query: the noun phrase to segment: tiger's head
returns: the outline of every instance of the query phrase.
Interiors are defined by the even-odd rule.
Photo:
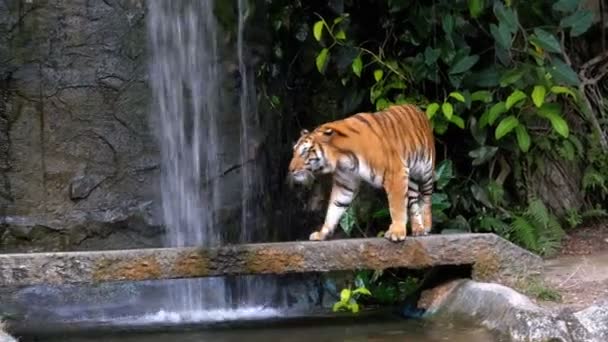
[[[310,186],[314,181],[316,175],[331,173],[334,167],[331,159],[333,152],[331,147],[327,144],[333,134],[333,130],[328,127],[320,127],[311,132],[305,129],[301,131],[300,137],[293,147],[293,156],[289,165],[289,170],[288,179],[291,184],[295,183]]]

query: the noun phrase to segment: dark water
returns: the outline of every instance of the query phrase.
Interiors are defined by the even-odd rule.
[[[260,322],[251,323],[248,327],[228,326],[208,328],[192,326],[185,328],[178,328],[174,327],[161,330],[142,332],[124,330],[116,331],[99,331],[91,330],[84,332],[65,334],[56,333],[51,335],[41,336],[20,336],[20,342],[34,341],[55,342],[89,342],[94,341],[121,342],[192,342],[211,341],[215,342],[284,341],[292,342],[367,341],[383,342],[402,341],[437,342],[441,341],[462,342],[500,342],[501,340],[484,329],[464,324],[454,324],[397,319],[393,317],[381,319],[375,318],[340,321],[329,319],[325,321],[303,321],[286,323]]]

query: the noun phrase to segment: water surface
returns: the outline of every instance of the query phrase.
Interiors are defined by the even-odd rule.
[[[232,325],[218,326],[212,328],[196,326],[172,328],[160,331],[141,332],[125,330],[119,330],[102,332],[91,330],[87,332],[68,335],[61,335],[57,334],[52,336],[26,337],[20,341],[71,342],[89,342],[93,341],[120,342],[197,342],[205,341],[222,342],[252,342],[281,341],[292,342],[369,341],[382,342],[405,341],[432,342],[446,341],[457,342],[501,342],[501,339],[484,329],[465,324],[455,324],[414,320],[406,320],[394,318],[371,318],[351,320],[339,320],[329,318],[325,321],[313,320],[301,320],[294,322],[267,322],[263,321],[251,323],[247,326],[236,326]]]

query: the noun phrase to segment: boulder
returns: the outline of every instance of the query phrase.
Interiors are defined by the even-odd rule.
[[[524,295],[508,287],[493,283],[486,283],[469,280],[457,280],[442,285],[423,293],[417,305],[426,310],[425,317],[432,320],[459,320],[463,319],[482,326],[502,336],[508,337],[512,341],[545,341],[576,342],[581,341],[598,342],[607,340],[608,332],[608,307],[607,303],[595,305],[587,309],[573,313],[566,310],[556,311],[541,307]]]

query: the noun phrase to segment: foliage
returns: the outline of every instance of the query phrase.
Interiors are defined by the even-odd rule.
[[[340,300],[334,304],[332,309],[334,312],[343,311],[350,311],[353,313],[358,313],[360,309],[360,306],[357,300],[359,297],[364,295],[368,296],[372,295],[370,291],[364,287],[361,286],[352,291],[350,288],[343,289],[340,294]]]
[[[550,286],[543,281],[539,279],[532,279],[519,284],[517,287],[522,289],[523,292],[528,295],[537,299],[546,301],[561,302],[562,298],[561,294],[555,289]]]
[[[521,245],[541,255],[549,255],[555,252],[559,246],[564,233],[563,229],[555,216],[549,213],[542,201],[535,199],[529,203],[527,208],[522,212],[515,215],[511,223],[512,233],[512,238]]]
[[[366,303],[373,304],[384,304],[382,305],[401,303],[416,293],[420,287],[420,279],[412,276],[404,276],[398,275],[388,270],[380,271],[361,270],[355,272],[354,283],[356,289],[351,291],[351,287],[342,290],[340,300],[334,304],[333,311],[350,311],[354,313],[358,312],[362,304],[363,298]]]
[[[582,213],[600,213],[606,210],[608,187],[608,152],[599,142],[608,121],[605,108],[590,108],[579,71],[580,61],[591,58],[586,54],[572,58],[577,40],[594,41],[594,14],[579,0],[542,1],[408,0],[309,2],[273,0],[270,18],[274,28],[275,60],[262,68],[260,74],[267,84],[282,77],[306,83],[306,88],[325,95],[330,88],[340,110],[332,119],[361,110],[381,110],[393,104],[412,103],[422,108],[432,122],[438,148],[437,181],[433,201],[434,226],[459,231],[494,232],[541,254],[550,254],[558,245],[563,234],[560,219],[571,225],[582,221]],[[542,202],[533,184],[532,174],[541,174],[556,160],[584,166],[580,186],[586,198],[584,208],[571,208],[566,215],[558,218]],[[374,210],[365,218],[348,211],[340,226],[349,234],[356,232],[367,234],[368,222],[389,218],[385,207]],[[307,120],[327,121],[325,112]]]

